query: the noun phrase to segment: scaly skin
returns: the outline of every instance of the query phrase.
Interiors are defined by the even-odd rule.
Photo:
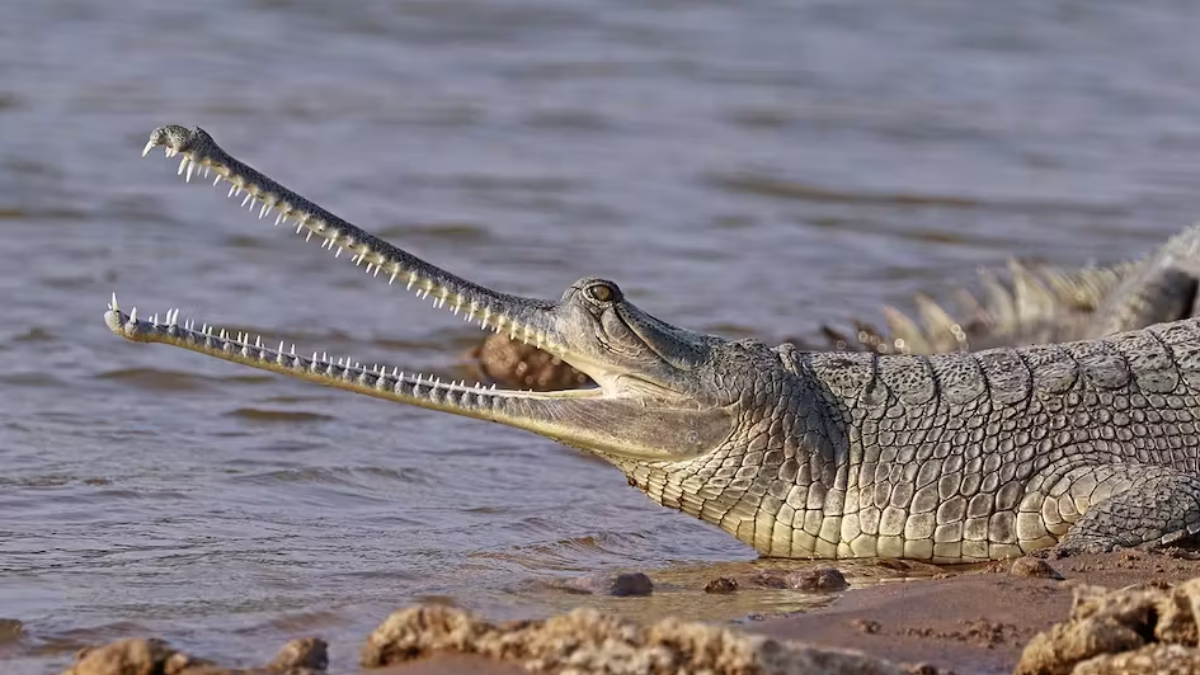
[[[263,204],[260,215],[272,209],[372,271],[416,289],[487,327],[526,337],[597,381],[597,388],[543,393],[484,390],[306,356],[179,322],[175,311],[162,324],[122,312],[114,300],[104,318],[111,331],[133,341],[162,343],[368,395],[526,429],[606,458],[654,500],[716,524],[765,555],[792,557],[896,556],[948,563],[1008,557],[1056,545],[1066,553],[1175,542],[1200,530],[1200,400],[1200,320],[1186,320],[1090,341],[931,356],[801,352],[789,344],[773,348],[754,340],[730,341],[673,327],[632,306],[613,282],[589,278],[575,283],[556,303],[499,294],[443,271],[345,222],[229,156],[204,131],[172,126],[156,129],[149,144],[183,156],[180,171],[211,170]]]

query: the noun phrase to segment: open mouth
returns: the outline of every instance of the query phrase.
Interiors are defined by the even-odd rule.
[[[170,125],[154,130],[142,154],[163,146],[167,158],[180,157],[178,173],[185,181],[211,179],[214,187],[229,183],[227,198],[241,198],[242,206],[257,212],[259,220],[274,215],[274,225],[292,227],[309,242],[316,237],[320,246],[392,285],[398,285],[465,320],[534,345],[574,365],[578,363],[539,317],[554,307],[553,302],[500,294],[433,266],[326,211],[224,152],[203,129]],[[161,316],[122,312],[114,295],[104,318],[111,331],[132,341],[170,344],[222,359],[366,394],[500,421],[505,415],[504,399],[566,399],[599,396],[604,392],[593,388],[546,392],[507,390],[479,383],[456,382],[333,358],[325,354],[300,352],[282,342],[274,349],[263,338],[180,319],[178,310],[169,310]]]

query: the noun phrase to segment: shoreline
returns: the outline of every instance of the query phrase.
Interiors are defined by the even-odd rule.
[[[1027,646],[1067,619],[1082,593],[1096,593],[1092,588],[1163,590],[1200,576],[1200,553],[1172,548],[1160,553],[1128,551],[1044,561],[1030,558],[991,564],[984,568],[874,584],[839,593],[831,603],[810,611],[748,618],[736,623],[683,623],[672,619],[648,625],[612,618],[594,610],[580,610],[541,621],[521,621],[491,624],[452,607],[430,606],[397,611],[369,638],[366,653],[375,648],[374,663],[364,656],[364,664],[334,663],[324,672],[310,650],[319,640],[292,640],[270,668],[239,670],[175,668],[178,675],[233,673],[360,673],[506,675],[530,672],[515,663],[542,652],[558,659],[562,638],[594,634],[637,635],[638,649],[650,649],[664,636],[681,630],[688,638],[670,637],[669,643],[722,644],[721,653],[751,654],[768,644],[782,645],[789,657],[827,665],[847,659],[867,659],[853,667],[879,668],[870,672],[956,673],[960,675],[987,675],[1013,672]],[[122,675],[117,662],[128,663],[128,639],[103,647],[125,655],[88,665],[87,658],[64,672],[71,675]],[[463,651],[506,656],[506,663]],[[201,656],[221,665],[219,654]],[[710,595],[714,603],[728,595]]]

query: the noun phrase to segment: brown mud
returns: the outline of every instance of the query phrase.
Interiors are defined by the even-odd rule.
[[[1200,673],[1197,625],[1200,621],[1200,555],[1193,551],[1169,550],[1158,554],[1134,551],[1046,560],[1026,558],[969,570],[948,570],[932,578],[881,583],[847,592],[828,606],[806,613],[751,617],[734,626],[669,619],[643,624],[583,608],[546,619],[493,624],[453,607],[427,606],[400,610],[388,618],[365,642],[359,664],[331,664],[328,673],[372,673],[504,675],[525,672],[566,673],[799,673],[930,673],[1048,675],[1115,673]],[[306,674],[325,672],[325,645],[318,638],[292,640],[270,664],[257,669],[222,670],[219,655],[211,661],[184,654],[156,640],[124,640],[83,652],[65,675],[118,675],[161,672],[165,675]],[[808,575],[816,590],[841,588],[840,575],[827,569]],[[739,582],[726,580],[713,603],[739,592]]]

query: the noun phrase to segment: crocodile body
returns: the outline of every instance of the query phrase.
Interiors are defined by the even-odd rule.
[[[529,341],[594,379],[596,388],[541,393],[486,389],[307,356],[183,321],[169,311],[163,324],[120,311],[115,298],[104,318],[110,330],[132,341],[169,344],[230,361],[389,400],[525,429],[606,458],[655,501],[715,524],[765,555],[791,557],[897,556],[948,563],[1009,557],[1054,546],[1066,552],[1163,545],[1200,531],[1200,320],[1188,319],[1086,341],[935,355],[803,351],[788,343],[775,348],[754,340],[727,340],[675,327],[635,307],[611,281],[585,277],[555,301],[527,299],[495,292],[438,268],[340,219],[225,153],[202,129],[158,128],[147,146],[181,156],[180,172],[213,171],[263,214],[271,211],[373,273],[491,328]]]

